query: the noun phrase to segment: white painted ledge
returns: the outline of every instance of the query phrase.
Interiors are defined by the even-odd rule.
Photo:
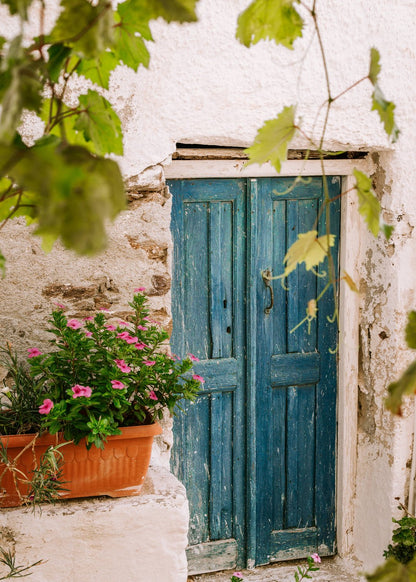
[[[1,542],[14,540],[17,564],[27,565],[41,559],[46,562],[33,569],[31,582],[99,582],[187,582],[186,554],[188,522],[188,505],[184,487],[167,469],[160,467],[150,467],[141,496],[113,499],[101,497],[79,501],[63,501],[56,504],[43,506],[41,515],[34,515],[30,508],[14,508],[1,510]]]

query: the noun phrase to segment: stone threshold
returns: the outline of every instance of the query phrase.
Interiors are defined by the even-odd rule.
[[[365,582],[365,577],[360,574],[359,567],[355,561],[344,560],[338,557],[332,557],[330,558],[323,558],[319,571],[311,573],[312,578],[310,582]],[[240,570],[243,576],[244,582],[294,582],[294,573],[298,565],[305,566],[306,560],[299,560],[269,565],[260,567],[250,570]],[[215,573],[194,575],[188,577],[188,582],[229,582],[234,571],[230,570]]]

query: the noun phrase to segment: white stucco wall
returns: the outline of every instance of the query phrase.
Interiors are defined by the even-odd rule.
[[[370,46],[380,49],[382,68],[380,82],[386,97],[397,103],[396,116],[401,133],[398,143],[391,148],[384,134],[376,113],[370,111],[371,86],[366,82],[335,103],[327,133],[327,148],[367,149],[375,153],[377,191],[389,222],[396,226],[395,233],[389,243],[363,235],[363,262],[360,269],[362,298],[360,326],[360,401],[355,516],[352,550],[368,569],[379,563],[390,536],[391,513],[397,505],[393,497],[404,499],[407,490],[412,426],[412,404],[405,409],[404,418],[393,421],[382,405],[386,384],[398,375],[411,357],[404,345],[403,331],[407,311],[415,307],[416,271],[416,246],[412,237],[416,216],[413,194],[416,175],[415,149],[416,121],[416,43],[412,24],[416,19],[416,3],[408,0],[380,0],[376,2],[318,0],[318,11],[323,40],[326,49],[332,89],[334,96],[368,72]],[[150,46],[151,62],[149,70],[142,68],[135,74],[125,67],[118,68],[111,78],[110,97],[124,124],[125,152],[121,165],[126,178],[139,174],[146,167],[169,160],[177,142],[248,146],[263,121],[273,117],[286,105],[299,103],[298,112],[308,133],[311,129],[317,112],[326,95],[318,44],[310,26],[305,29],[303,38],[295,42],[295,52],[263,42],[248,50],[234,39],[238,13],[249,4],[249,0],[199,0],[199,23],[179,25],[154,22],[151,28],[156,43]],[[23,226],[8,229],[1,237],[0,246],[8,259],[9,275],[0,285],[4,330],[17,336],[23,325],[20,313],[31,314],[34,297],[42,315],[48,308],[42,295],[43,278],[52,283],[97,280],[102,276],[116,281],[124,298],[140,277],[151,279],[150,265],[142,267],[143,250],[126,247],[126,238],[139,229],[135,236],[143,239],[148,229],[157,231],[158,219],[164,223],[163,237],[169,237],[166,231],[170,208],[169,203],[163,207],[131,208],[118,219],[112,236],[111,251],[91,265],[57,249],[46,259],[41,257],[39,247],[25,238]],[[168,295],[153,297],[154,309],[164,309],[169,316]],[[127,249],[124,266],[113,260]],[[158,266],[164,277],[170,262]],[[0,7],[0,21],[3,27],[4,7]],[[300,137],[292,147],[304,147]],[[140,215],[139,227],[134,224],[138,211]],[[33,259],[28,273],[27,258]],[[320,135],[318,122],[314,135]],[[32,292],[26,293],[28,280]],[[36,130],[28,125],[29,134]]]

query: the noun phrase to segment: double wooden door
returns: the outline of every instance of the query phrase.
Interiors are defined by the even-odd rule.
[[[172,469],[186,487],[190,505],[190,522],[188,558],[190,573],[264,564],[274,561],[303,557],[313,552],[329,555],[335,552],[336,357],[330,353],[337,343],[336,326],[329,320],[333,313],[333,296],[330,292],[319,302],[317,318],[308,325],[296,326],[305,317],[308,301],[317,297],[327,282],[325,260],[317,275],[301,266],[284,281],[274,280],[268,283],[265,273],[282,274],[285,254],[300,232],[317,229],[320,235],[325,233],[326,212],[322,212],[323,198],[322,179],[314,177],[293,187],[293,179],[286,178],[170,180],[169,186],[173,196],[172,229],[174,244],[173,287],[173,351],[181,357],[191,353],[199,358],[194,371],[206,379],[200,395],[174,422]],[[331,204],[331,233],[339,234],[339,205]],[[340,192],[340,177],[329,177],[329,196],[335,199]]]

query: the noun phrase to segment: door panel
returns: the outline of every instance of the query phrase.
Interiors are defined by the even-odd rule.
[[[336,360],[328,350],[336,346],[336,326],[327,320],[333,311],[334,300],[331,289],[319,304],[318,317],[306,325],[297,325],[305,317],[307,303],[321,292],[327,283],[326,260],[317,275],[301,266],[284,281],[277,279],[271,281],[272,293],[264,284],[261,273],[269,269],[275,276],[282,273],[285,254],[300,232],[316,229],[324,235],[327,211],[323,203],[322,178],[312,178],[293,189],[293,180],[285,177],[257,180],[177,180],[169,183],[173,196],[172,228],[174,240],[173,327],[172,346],[181,357],[189,351],[200,358],[194,370],[206,379],[197,403],[187,406],[187,414],[175,420],[172,468],[187,488],[191,513],[188,556],[192,573],[305,556],[316,550],[323,555],[335,552],[335,446]],[[338,235],[339,207],[331,203],[331,232]],[[329,178],[329,196],[334,199],[340,192],[340,179]]]
[[[186,485],[191,511],[189,541],[191,548],[188,553],[190,572],[202,571],[214,563],[220,568],[231,568],[244,561],[245,507],[243,490],[245,469],[244,460],[244,430],[235,430],[236,425],[245,426],[244,394],[245,362],[244,353],[245,337],[244,314],[245,212],[245,181],[203,180],[176,182],[171,186],[175,199],[172,216],[172,228],[175,242],[173,296],[173,318],[175,322],[172,344],[176,353],[182,357],[190,352],[201,360],[194,366],[194,371],[205,379],[201,395],[195,403],[186,406],[186,413],[175,421],[172,469]]]

